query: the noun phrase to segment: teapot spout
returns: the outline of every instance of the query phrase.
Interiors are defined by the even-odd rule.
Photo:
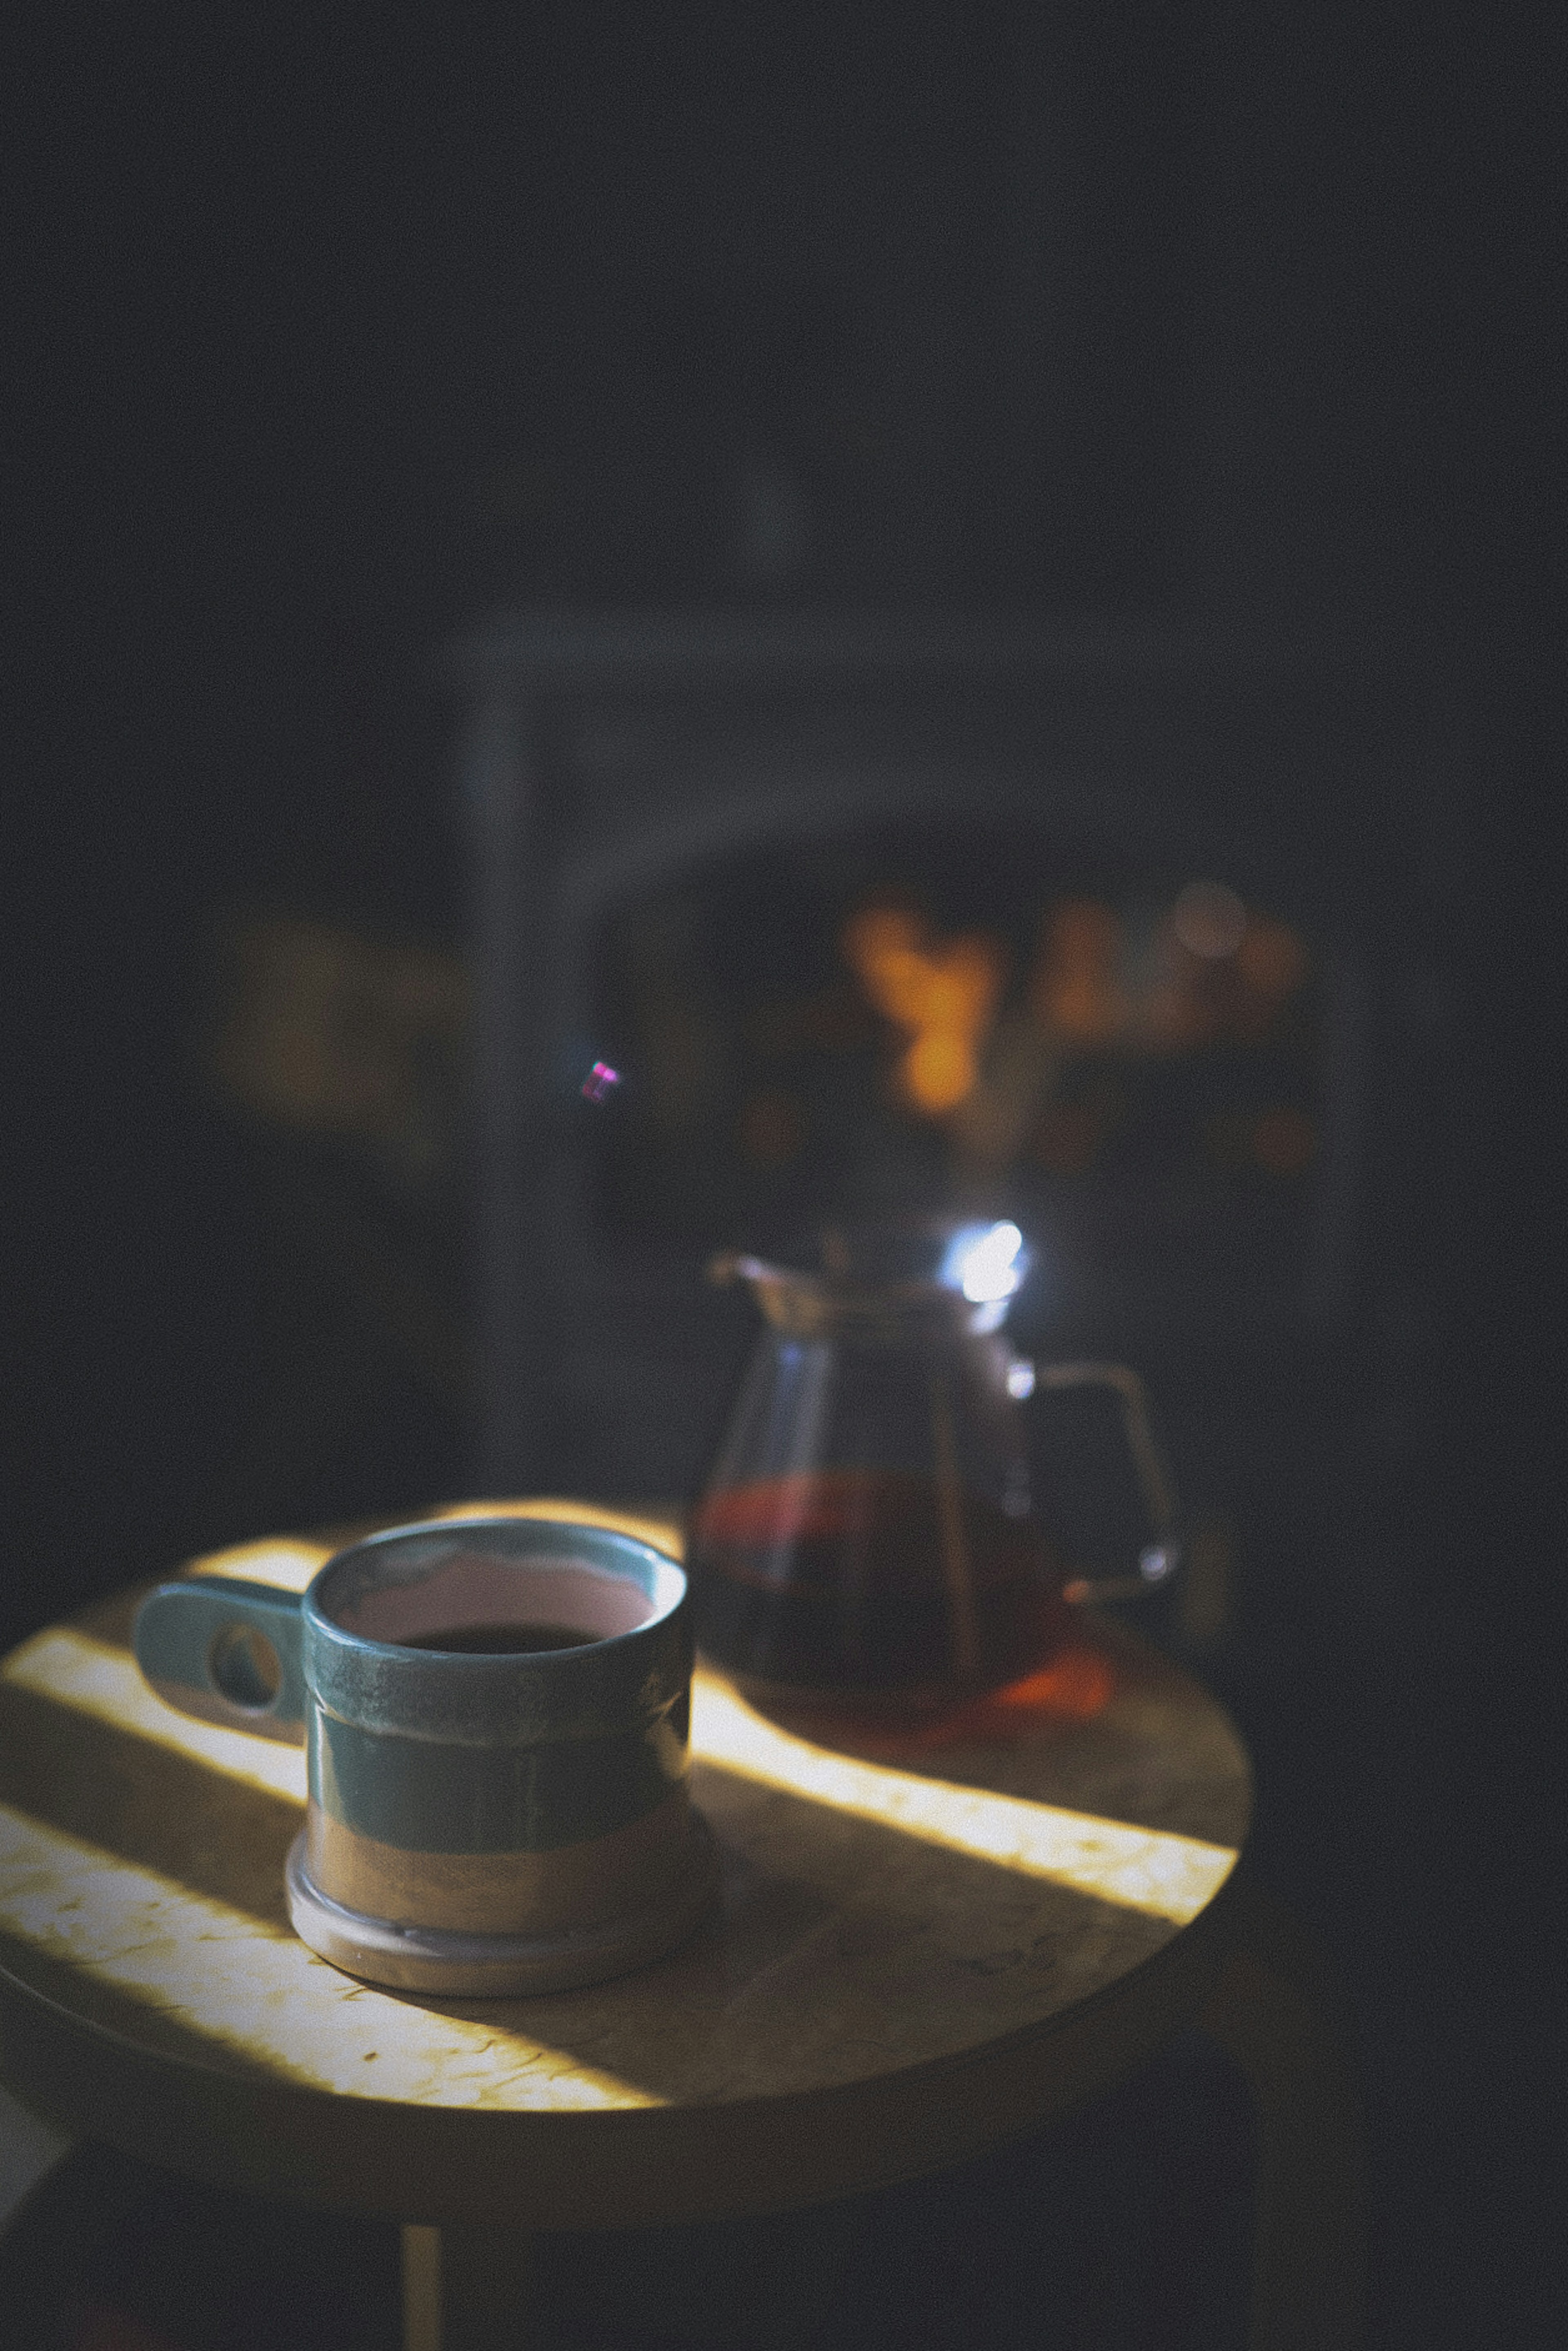
[[[734,1251],[720,1251],[711,1257],[706,1268],[706,1279],[713,1286],[729,1286],[741,1280],[753,1282],[788,1279],[783,1271],[749,1254]]]
[[[828,1335],[834,1322],[834,1302],[821,1281],[810,1275],[770,1263],[746,1252],[720,1252],[708,1260],[707,1280],[717,1287],[743,1281],[749,1285],[768,1322],[791,1336],[818,1338]]]

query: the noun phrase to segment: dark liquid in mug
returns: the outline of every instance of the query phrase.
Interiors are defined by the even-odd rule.
[[[1060,1643],[1071,1617],[1060,1596],[1060,1572],[1037,1523],[1010,1518],[994,1504],[964,1489],[946,1497],[936,1479],[912,1471],[850,1468],[756,1481],[712,1491],[696,1514],[691,1558],[701,1646],[715,1661],[743,1678],[818,1692],[939,1699],[960,1689],[998,1687],[1039,1667]]]
[[[401,1637],[398,1645],[428,1650],[464,1654],[506,1655],[555,1651],[589,1645],[603,1637],[597,1633],[557,1624],[519,1622],[465,1624]]]

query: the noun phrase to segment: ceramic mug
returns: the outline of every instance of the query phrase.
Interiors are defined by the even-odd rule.
[[[397,1989],[473,1994],[551,1990],[612,1976],[664,1954],[695,1927],[717,1884],[713,1839],[688,1799],[688,1719],[693,1649],[686,1577],[664,1554],[620,1531],[544,1520],[476,1517],[392,1529],[335,1553],[300,1595],[233,1579],[194,1576],[162,1585],[141,1605],[133,1641],[141,1671],[167,1703],[193,1716],[308,1747],[309,1808],[286,1867],[289,1917],[302,1941],[347,1972]]]

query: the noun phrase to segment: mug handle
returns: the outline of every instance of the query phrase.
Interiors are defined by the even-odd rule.
[[[196,1719],[293,1744],[304,1744],[307,1698],[302,1658],[303,1612],[300,1594],[235,1578],[194,1576],[162,1584],[142,1602],[134,1623],[133,1648],[142,1676],[166,1704]]]
[[[1121,1406],[1123,1425],[1140,1491],[1150,1520],[1154,1538],[1140,1552],[1136,1576],[1095,1578],[1075,1577],[1063,1587],[1063,1596],[1075,1604],[1140,1598],[1169,1580],[1180,1562],[1179,1507],[1172,1476],[1155,1436],[1143,1381],[1131,1367],[1118,1363],[1080,1362],[1026,1365],[1035,1385],[1050,1390],[1103,1385],[1115,1393]]]

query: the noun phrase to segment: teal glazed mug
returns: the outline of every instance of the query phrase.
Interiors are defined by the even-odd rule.
[[[192,1716],[308,1748],[308,1813],[286,1865],[288,1914],[303,1942],[346,1972],[394,1989],[474,1996],[556,1990],[612,1977],[664,1955],[694,1928],[717,1888],[714,1841],[688,1797],[692,1635],[686,1576],[669,1557],[622,1532],[549,1520],[475,1517],[389,1530],[336,1553],[300,1595],[228,1578],[193,1576],[161,1585],[141,1605],[133,1640],[141,1672],[166,1703]]]

